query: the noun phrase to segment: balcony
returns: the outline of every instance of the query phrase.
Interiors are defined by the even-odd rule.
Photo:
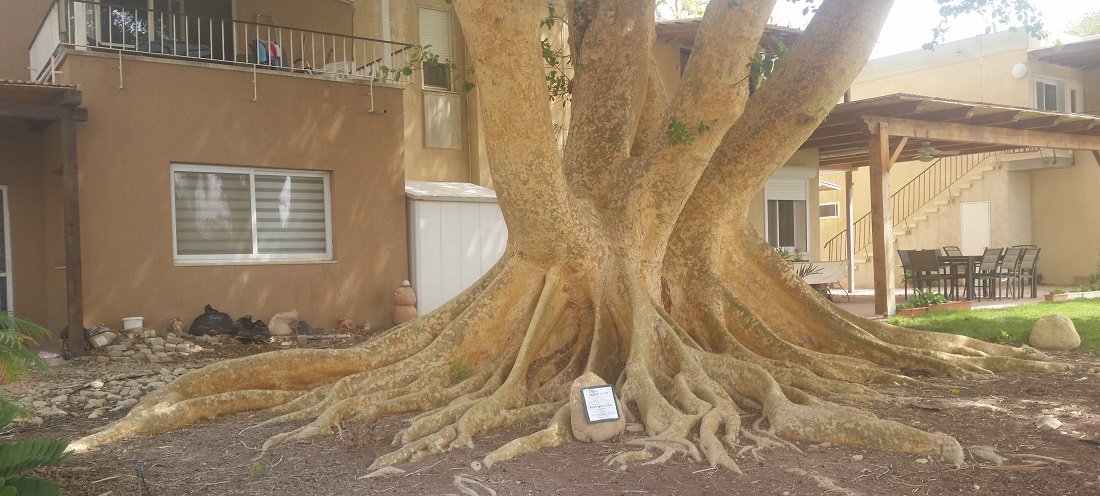
[[[52,81],[62,54],[67,50],[102,52],[181,60],[217,65],[243,67],[325,78],[406,83],[409,79],[395,81],[384,76],[389,69],[405,67],[413,60],[416,47],[410,44],[281,26],[272,15],[257,14],[255,22],[193,15],[184,12],[184,0],[113,0],[111,4],[79,0],[58,0],[51,7],[30,48],[30,81]],[[203,2],[200,6],[208,8],[217,2]],[[225,1],[227,15],[231,11]]]

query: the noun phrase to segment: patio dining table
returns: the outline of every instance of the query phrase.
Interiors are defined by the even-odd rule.
[[[946,256],[942,255],[938,257],[941,267],[947,268],[952,276],[957,276],[962,275],[965,279],[965,300],[973,300],[975,297],[975,287],[974,282],[982,255],[964,255]],[[962,268],[964,271],[960,274],[959,270]]]

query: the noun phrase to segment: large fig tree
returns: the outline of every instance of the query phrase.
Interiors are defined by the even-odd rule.
[[[893,2],[886,0],[821,0],[806,30],[765,83],[749,91],[758,44],[776,0],[716,0],[709,2],[677,93],[668,100],[650,51],[654,40],[654,0],[577,0],[570,4],[575,58],[584,62],[571,84],[571,121],[565,150],[559,150],[550,111],[539,33],[547,5],[535,0],[455,0],[453,5],[467,39],[476,78],[494,184],[509,231],[507,253],[481,280],[435,311],[353,349],[280,351],[217,363],[184,376],[137,404],[125,419],[73,445],[84,449],[137,434],[158,433],[227,413],[263,410],[263,424],[284,423],[288,431],[270,439],[264,447],[331,433],[339,422],[418,412],[393,452],[377,459],[374,466],[387,466],[473,443],[474,437],[489,430],[542,421],[544,427],[496,449],[485,460],[489,464],[571,439],[567,391],[574,379],[589,370],[613,383],[628,415],[646,429],[624,461],[681,454],[736,470],[731,454],[745,445],[780,443],[780,439],[847,444],[900,452],[938,455],[955,464],[964,457],[957,441],[945,433],[929,433],[829,401],[839,398],[882,398],[868,383],[918,383],[900,370],[917,369],[959,378],[974,378],[1006,370],[1045,371],[1059,367],[1027,351],[960,337],[909,330],[859,317],[834,306],[806,286],[748,222],[749,203],[830,111],[866,61]],[[993,0],[962,1],[987,7]]]

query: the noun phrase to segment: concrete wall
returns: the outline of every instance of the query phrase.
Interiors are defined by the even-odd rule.
[[[374,85],[374,103],[390,110],[383,116],[369,114],[369,89],[366,85],[260,72],[257,76],[258,101],[253,101],[252,71],[124,57],[121,90],[116,56],[70,55],[63,63],[65,83],[80,82],[90,120],[78,126],[85,320],[89,324],[119,325],[123,316],[141,315],[148,326],[162,326],[174,316],[188,323],[209,303],[235,317],[247,314],[266,320],[275,312],[295,309],[315,326],[331,325],[341,315],[379,327],[391,324],[392,291],[407,276],[402,147],[404,124],[400,89]],[[331,262],[187,264],[173,262],[171,216],[170,165],[181,163],[330,171],[334,256]]]

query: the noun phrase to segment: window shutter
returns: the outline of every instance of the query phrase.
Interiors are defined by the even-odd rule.
[[[262,254],[298,254],[325,253],[327,249],[325,194],[324,180],[320,177],[306,177],[287,175],[257,175],[255,177],[256,199],[256,217],[257,253]]]
[[[807,180],[798,178],[772,178],[767,183],[765,189],[765,197],[769,200],[808,200],[807,185]]]
[[[451,16],[449,12],[423,8],[419,8],[420,28],[420,41],[422,45],[430,45],[429,50],[438,55],[441,62],[453,60],[451,34]]]

